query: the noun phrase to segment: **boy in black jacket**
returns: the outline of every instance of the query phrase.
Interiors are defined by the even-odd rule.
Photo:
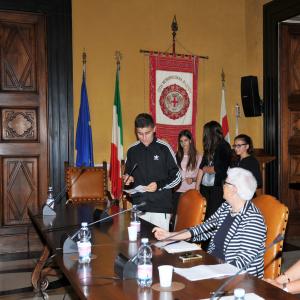
[[[138,141],[129,147],[127,154],[127,158],[125,166],[125,174],[123,178],[126,185],[133,183],[133,189],[139,185],[144,186],[145,192],[132,194],[133,204],[137,204],[143,201],[147,202],[144,208],[145,213],[142,218],[160,227],[167,229],[169,228],[169,223],[172,211],[172,188],[178,185],[181,180],[180,172],[176,162],[175,155],[169,144],[155,137],[155,132],[156,128],[151,115],[144,113],[137,115],[135,121],[135,128]],[[128,175],[136,164],[137,166],[130,177]]]

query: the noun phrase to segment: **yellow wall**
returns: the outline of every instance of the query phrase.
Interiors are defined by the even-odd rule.
[[[171,31],[170,26],[175,13],[179,26],[177,37],[182,47],[177,43],[177,52],[187,54],[186,50],[196,54],[209,56],[209,60],[201,60],[199,64],[197,128],[197,148],[202,151],[202,127],[204,123],[213,119],[219,121],[221,90],[221,69],[225,71],[227,111],[232,142],[235,132],[235,124],[234,107],[237,102],[241,107],[240,92],[240,76],[255,75],[259,77],[260,93],[262,97],[262,7],[266,0],[154,0],[73,0],[73,61],[74,83],[74,127],[76,133],[76,128],[80,99],[80,89],[82,77],[82,52],[85,47],[87,54],[87,83],[92,125],[95,163],[99,163],[103,160],[109,160],[116,65],[114,57],[115,50],[120,50],[123,56],[121,63],[120,86],[123,115],[124,139],[125,151],[135,139],[133,122],[136,115],[141,112],[149,111],[148,72],[148,59],[138,52],[142,49],[165,51],[171,46]],[[246,118],[242,115],[240,122],[240,132],[252,135],[256,149],[263,146],[262,117]]]

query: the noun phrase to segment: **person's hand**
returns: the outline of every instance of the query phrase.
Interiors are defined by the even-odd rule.
[[[126,175],[123,175],[123,181],[125,185],[129,185],[134,182],[134,177],[127,175],[129,174],[124,174]]]
[[[157,190],[157,186],[156,182],[152,182],[147,186],[145,188],[146,192],[155,192]]]
[[[275,280],[277,283],[282,285],[282,284],[290,282],[289,281],[289,280],[287,276],[282,274],[275,279]]]
[[[208,173],[211,174],[215,173],[214,167],[212,166],[206,166],[202,168],[202,170],[204,173]]]
[[[265,279],[263,280],[273,285],[282,289],[283,285],[283,284],[277,282],[275,278],[275,280],[273,279]]]
[[[152,233],[154,233],[155,238],[159,240],[167,239],[171,234],[171,233],[161,228],[157,227],[155,227],[154,229],[153,227]]]
[[[186,183],[189,185],[191,185],[193,182],[193,178],[185,178]]]

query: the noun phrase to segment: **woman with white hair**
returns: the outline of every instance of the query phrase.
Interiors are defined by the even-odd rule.
[[[226,179],[223,186],[224,196],[225,202],[221,205],[217,211],[202,224],[188,229],[174,238],[178,240],[190,240],[193,242],[198,242],[210,239],[208,250],[209,253],[235,266],[240,269],[247,269],[248,273],[256,276],[262,279],[264,268],[264,255],[266,235],[266,228],[263,217],[260,212],[250,200],[251,200],[256,190],[257,184],[255,179],[251,172],[241,168],[233,168],[228,170]],[[166,239],[170,236],[175,234],[157,227],[152,230],[158,240]]]

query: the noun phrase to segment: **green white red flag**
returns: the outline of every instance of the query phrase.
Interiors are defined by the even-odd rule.
[[[119,66],[118,64],[116,75],[115,92],[113,110],[112,136],[111,148],[110,169],[111,191],[114,198],[117,199],[121,196],[122,192],[122,181],[121,166],[121,162],[123,159],[123,130],[122,119],[121,104],[119,84]]]

